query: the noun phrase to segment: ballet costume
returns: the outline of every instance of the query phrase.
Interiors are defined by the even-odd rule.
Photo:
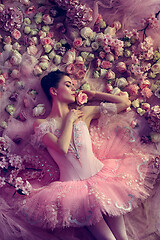
[[[104,132],[102,133],[100,125],[96,126],[96,133],[93,128],[90,133],[84,121],[80,121],[74,123],[72,137],[67,154],[63,154],[49,147],[47,149],[53,159],[57,164],[60,170],[60,177],[58,181],[53,181],[47,185],[39,188],[34,188],[29,196],[19,196],[17,200],[15,195],[15,200],[17,208],[17,214],[24,217],[25,221],[40,227],[53,230],[54,228],[65,227],[77,227],[88,226],[98,223],[103,217],[103,213],[112,216],[118,216],[132,211],[140,202],[148,197],[153,188],[154,182],[158,174],[158,171],[155,165],[155,154],[146,151],[142,152],[143,149],[135,139],[134,134],[127,127],[121,126],[117,126],[110,129],[110,137]],[[35,128],[35,132],[32,136],[32,144],[39,148],[45,147],[42,141],[43,136],[49,132],[55,134],[59,139],[61,132],[57,127],[57,123],[55,119],[48,119]],[[108,119],[117,116],[116,111],[116,105],[112,103],[101,103],[100,106],[101,115],[99,123],[103,120],[106,124]],[[93,144],[96,140],[98,145]]]

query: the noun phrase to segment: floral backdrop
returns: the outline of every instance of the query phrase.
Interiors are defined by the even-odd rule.
[[[0,187],[7,185],[11,185],[18,194],[29,194],[32,187],[28,179],[42,178],[45,172],[39,159],[33,163],[33,158],[22,151],[20,155],[13,151],[18,147],[23,148],[27,142],[26,139],[31,132],[31,125],[34,119],[45,117],[50,108],[48,103],[45,99],[40,88],[40,79],[49,72],[60,69],[68,73],[77,86],[77,90],[94,89],[118,95],[127,94],[132,102],[131,108],[126,111],[133,111],[136,115],[130,123],[131,128],[139,127],[137,119],[141,118],[148,127],[147,133],[142,135],[142,142],[148,144],[154,143],[159,144],[160,138],[160,48],[150,32],[158,32],[160,25],[160,11],[151,12],[139,21],[138,28],[126,29],[124,25],[117,17],[108,23],[103,15],[98,10],[100,6],[108,11],[112,8],[113,1],[94,2],[93,7],[79,0],[55,0],[45,1],[41,0],[33,1],[26,0],[8,1],[3,0],[0,5],[0,93],[1,107],[0,130],[1,134],[0,141]],[[54,178],[57,177],[58,171],[55,166]],[[23,174],[24,169],[28,171]]]

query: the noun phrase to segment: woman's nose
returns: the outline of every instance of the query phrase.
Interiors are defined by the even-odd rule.
[[[75,91],[76,90],[75,86],[72,86],[72,91]]]

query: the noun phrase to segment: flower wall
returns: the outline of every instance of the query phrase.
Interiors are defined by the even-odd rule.
[[[105,7],[109,11],[112,7],[111,3],[106,5],[95,3],[93,8],[85,3],[77,0],[34,1],[24,0],[17,1],[4,1],[0,6],[0,84],[1,114],[0,124],[1,138],[0,167],[1,174],[0,185],[2,188],[5,184],[9,184],[22,194],[29,194],[30,186],[27,180],[24,182],[23,170],[29,168],[26,164],[26,157],[11,153],[5,145],[7,141],[6,135],[12,140],[15,145],[24,146],[31,132],[33,120],[37,118],[43,118],[48,114],[50,107],[41,90],[40,85],[40,79],[49,72],[58,69],[66,71],[75,82],[77,89],[94,89],[114,94],[128,94],[132,103],[131,108],[127,111],[133,111],[139,116],[143,118],[150,129],[150,135],[143,136],[142,140],[147,143],[152,142],[156,143],[160,142],[160,108],[159,104],[160,100],[160,48],[157,44],[155,45],[150,33],[152,31],[159,31],[160,24],[159,19],[160,11],[153,12],[139,21],[138,29],[125,29],[124,22],[122,23],[115,17],[112,22],[108,23],[102,15],[98,13],[98,7]],[[30,168],[33,172],[32,177],[35,179],[42,169],[37,163],[31,164]],[[131,121],[131,127],[136,128],[136,121]]]

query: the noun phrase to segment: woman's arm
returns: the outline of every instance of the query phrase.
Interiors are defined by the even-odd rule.
[[[89,91],[87,90],[82,92],[86,93],[88,95],[88,99],[91,100],[108,101],[106,102],[115,103],[116,105],[117,113],[118,113],[130,107],[131,102],[130,101],[128,98],[128,96],[124,95],[119,96],[107,93],[93,91]],[[92,119],[94,119],[99,118],[100,114],[100,107],[98,106],[86,106],[82,108],[82,110],[84,113],[84,121],[86,122],[87,126],[89,126]]]
[[[120,96],[102,92],[92,91],[84,90],[86,91],[82,91],[88,95],[88,99],[91,100],[107,101],[108,102],[115,103],[117,108],[117,113],[118,113],[128,108],[129,106],[130,108],[131,102],[126,95],[120,95]]]
[[[68,150],[72,135],[73,124],[78,118],[83,116],[83,112],[79,110],[73,110],[75,109],[71,110],[66,118],[66,120],[64,124],[61,136],[58,139],[54,134],[50,133],[46,133],[43,137],[42,140],[45,145],[50,148],[52,148],[57,151],[62,153],[65,154],[69,151]],[[37,121],[34,125],[35,128],[38,124],[38,122]]]

